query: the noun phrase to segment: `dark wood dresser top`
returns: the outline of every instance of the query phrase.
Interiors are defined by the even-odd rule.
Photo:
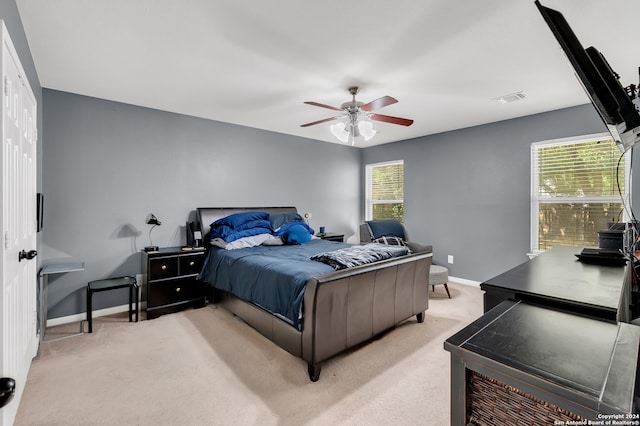
[[[466,359],[470,362],[492,363],[496,368],[532,378],[536,376],[538,385],[546,383],[556,389],[563,389],[572,394],[571,399],[600,413],[631,412],[636,377],[635,373],[640,343],[640,327],[626,323],[610,323],[528,304],[521,301],[505,301],[458,333],[446,340],[445,349]]]
[[[625,266],[603,266],[580,262],[575,255],[580,253],[581,248],[560,246],[543,253],[532,259],[482,283],[481,288],[485,290],[490,287],[505,289],[524,294],[530,294],[551,299],[569,301],[573,303],[607,308],[615,311],[619,308],[626,270]]]

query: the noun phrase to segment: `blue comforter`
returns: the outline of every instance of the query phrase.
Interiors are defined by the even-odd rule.
[[[301,309],[306,281],[312,277],[334,272],[332,266],[309,259],[316,254],[349,247],[347,244],[317,239],[302,245],[286,246],[262,246],[233,250],[226,250],[214,247],[210,249],[199,279],[204,280],[214,287],[228,292],[246,301],[251,301],[288,322],[296,328],[300,329]]]

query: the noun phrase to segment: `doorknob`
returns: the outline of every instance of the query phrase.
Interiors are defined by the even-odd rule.
[[[37,256],[37,252],[36,250],[32,250],[28,252],[25,251],[25,250],[21,250],[23,251],[19,252],[19,262],[24,259],[28,259],[29,260],[34,258]]]
[[[5,377],[0,378],[0,408],[4,407],[7,404],[12,400],[15,393],[15,388],[16,384],[14,379]]]

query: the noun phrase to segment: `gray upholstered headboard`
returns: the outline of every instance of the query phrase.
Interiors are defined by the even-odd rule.
[[[294,207],[200,207],[196,209],[199,224],[204,243],[208,242],[208,237],[210,230],[210,225],[216,220],[232,214],[249,211],[263,211],[270,214],[283,213],[297,213],[297,209]]]

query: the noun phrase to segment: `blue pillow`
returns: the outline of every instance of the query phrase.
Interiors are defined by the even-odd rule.
[[[211,228],[210,235],[210,239],[219,238],[224,239],[233,232],[232,228],[226,225],[218,225],[216,226]]]
[[[282,236],[289,231],[290,228],[296,226],[302,227],[310,234],[314,234],[314,230],[308,226],[305,222],[292,222],[282,225],[280,228],[272,233],[276,236]]]
[[[280,213],[276,214],[272,214],[268,217],[271,224],[272,229],[275,230],[288,223],[293,222],[304,222],[303,218],[297,213]]]
[[[265,228],[270,230],[271,232],[271,226],[269,220],[260,219],[258,220],[251,220],[246,222],[239,225],[234,228],[234,231],[241,231],[246,229],[259,228]]]
[[[311,240],[311,235],[309,231],[308,226],[304,227],[302,223],[295,223],[291,226],[287,227],[287,230],[282,234],[282,239],[285,244],[302,244],[307,242]]]
[[[269,215],[265,212],[259,211],[247,211],[233,214],[219,219],[212,223],[211,226],[212,228],[216,226],[222,225],[226,225],[232,228],[235,228],[244,223],[255,220],[268,220]]]

